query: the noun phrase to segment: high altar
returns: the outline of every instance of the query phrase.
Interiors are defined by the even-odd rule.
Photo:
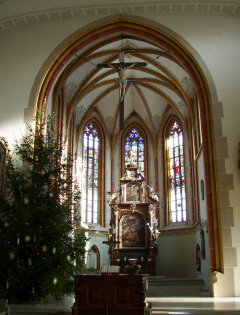
[[[157,239],[160,233],[157,228],[158,223],[155,216],[155,208],[158,201],[158,193],[154,192],[153,188],[146,184],[145,179],[138,171],[138,167],[132,165],[126,168],[124,176],[120,179],[120,183],[116,191],[110,194],[109,204],[111,208],[111,216],[108,242],[104,242],[109,245],[109,253],[111,265],[116,265],[120,266],[120,273],[123,273],[128,260],[136,259],[137,263],[141,265],[141,272],[145,274],[155,275],[156,254],[158,254]]]

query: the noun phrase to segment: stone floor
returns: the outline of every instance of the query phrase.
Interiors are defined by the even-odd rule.
[[[146,302],[152,305],[152,314],[150,311],[148,314],[156,315],[159,314],[173,314],[180,315],[184,314],[188,315],[193,314],[218,314],[222,315],[231,314],[240,315],[240,298],[220,298],[198,297],[163,297],[165,298],[157,297],[147,297]],[[56,315],[71,315],[71,307],[73,303],[73,298],[68,298],[61,302],[51,302],[38,304],[20,305],[10,305],[10,314],[13,315]]]
[[[150,283],[147,293],[146,301],[149,306],[149,308],[145,315],[175,314],[180,315],[202,314],[206,315],[210,314],[215,315],[213,314],[228,315],[226,314],[240,315],[240,297],[224,298],[214,298],[201,296],[203,287],[201,283],[190,282],[184,283],[180,283],[175,281],[163,284],[160,286],[156,284]],[[71,307],[73,304],[73,297],[69,297],[64,300],[59,302],[53,301],[46,301],[39,304],[35,303],[24,305],[9,305],[11,315],[71,315]]]

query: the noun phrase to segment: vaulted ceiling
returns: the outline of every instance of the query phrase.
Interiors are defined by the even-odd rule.
[[[175,58],[165,49],[154,45],[135,36],[126,36],[123,34],[115,35],[100,43],[93,45],[83,53],[76,54],[75,58],[71,67],[71,71],[66,79],[67,103],[70,108],[76,108],[77,119],[76,124],[78,126],[84,114],[95,111],[110,133],[117,133],[119,129],[119,100],[117,79],[119,74],[114,69],[98,67],[99,64],[113,63],[119,63],[118,54],[123,50],[125,54],[125,63],[131,64],[136,62],[147,63],[144,67],[135,66],[126,72],[128,81],[126,93],[124,101],[125,106],[124,115],[125,123],[134,115],[138,117],[139,121],[147,127],[151,133],[157,133],[159,128],[162,117],[169,106],[175,109],[183,119],[188,117],[188,108],[192,104],[193,85],[188,73],[183,69]]]
[[[76,128],[79,128],[83,117],[94,115],[98,117],[105,128],[111,134],[117,133],[119,129],[119,100],[117,86],[117,72],[112,69],[96,67],[100,63],[118,63],[118,52],[125,51],[125,62],[131,63],[138,62],[146,62],[145,68],[136,66],[132,69],[127,70],[128,84],[124,102],[125,106],[124,120],[126,124],[134,117],[152,133],[157,133],[163,116],[171,106],[183,120],[188,118],[192,109],[193,93],[193,83],[189,74],[172,52],[168,52],[167,46],[162,46],[135,34],[120,32],[113,33],[104,37],[99,41],[93,42],[83,49],[76,51],[72,61],[68,63],[61,78],[66,87],[66,95],[70,116],[76,113]],[[179,0],[171,1],[151,1],[121,0],[97,0],[80,0],[56,1],[42,0],[41,2],[33,0],[8,0],[0,2],[0,31],[38,22],[48,23],[57,19],[74,18],[83,18],[87,21],[88,17],[97,17],[102,18],[115,14],[132,14],[141,16],[145,14],[155,13],[160,15],[166,12],[191,12],[199,14],[205,13],[218,14],[240,14],[240,0],[230,2],[226,0],[212,1],[183,1]]]

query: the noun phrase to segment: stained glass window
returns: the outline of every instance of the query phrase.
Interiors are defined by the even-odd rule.
[[[97,130],[91,122],[90,124],[85,127],[84,132],[84,137],[83,160],[83,176],[82,199],[82,218],[83,222],[88,223],[98,223],[98,195],[99,155],[99,136]]]
[[[186,199],[185,180],[184,163],[183,136],[182,129],[180,125],[176,120],[171,125],[168,133],[167,142],[168,164],[168,169],[169,191],[169,202],[170,218],[171,222],[184,222],[187,220],[186,215]]]
[[[144,177],[144,139],[140,132],[135,128],[133,128],[128,134],[125,139],[125,168],[129,165],[136,165],[139,167],[139,171]]]

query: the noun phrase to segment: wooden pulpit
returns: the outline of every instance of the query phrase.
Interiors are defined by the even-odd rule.
[[[146,281],[147,275],[74,275],[74,287],[75,301],[72,307],[72,315],[79,315],[77,314],[86,315],[103,314],[114,315],[125,315],[129,314],[134,315],[144,315],[146,305],[145,301],[146,293]]]

